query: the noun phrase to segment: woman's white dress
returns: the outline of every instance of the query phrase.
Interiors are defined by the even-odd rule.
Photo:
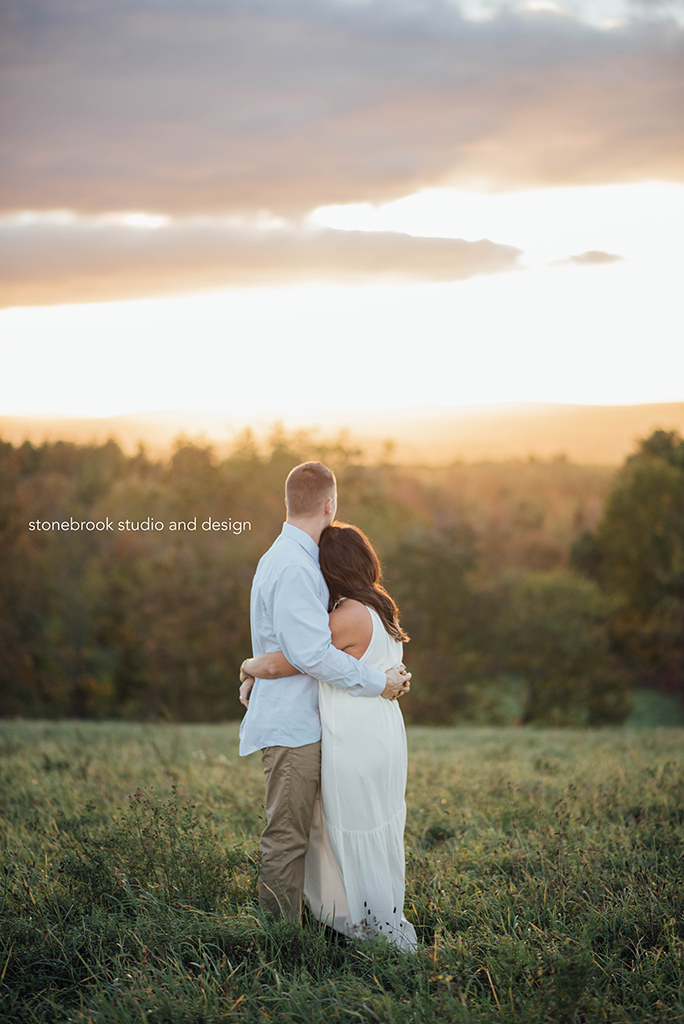
[[[391,942],[406,950],[416,950],[416,931],[403,915],[405,879],[404,833],[406,814],[407,745],[402,713],[398,702],[379,697],[353,697],[341,689],[319,681],[319,698],[322,727],[321,786],[314,813],[306,864],[305,894],[316,917],[346,935],[363,938],[385,934]],[[368,607],[373,626],[371,642],[360,660],[384,672],[402,662],[402,645],[388,634],[377,611]]]

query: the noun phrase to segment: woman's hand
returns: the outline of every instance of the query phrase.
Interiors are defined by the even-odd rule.
[[[249,706],[249,700],[250,694],[255,682],[255,678],[246,674],[243,679],[243,667],[241,667],[240,677],[241,679],[241,685],[239,689],[239,700],[247,709]]]

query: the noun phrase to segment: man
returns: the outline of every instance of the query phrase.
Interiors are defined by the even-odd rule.
[[[260,904],[276,916],[297,920],[300,916],[304,881],[304,865],[320,771],[321,724],[318,708],[318,679],[346,690],[352,696],[381,696],[393,700],[408,691],[410,675],[403,667],[382,673],[332,646],[328,618],[329,593],[318,562],[318,542],[322,532],[335,518],[337,500],[335,475],[320,462],[307,462],[292,469],[286,482],[287,517],[280,536],[261,559],[253,581],[250,608],[253,655],[281,650],[300,674],[279,679],[249,679],[249,658],[242,665],[240,699],[248,709],[240,728],[240,754],[244,756],[261,749],[265,776],[267,824],[261,838]]]

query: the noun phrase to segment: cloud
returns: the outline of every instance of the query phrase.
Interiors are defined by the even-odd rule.
[[[596,250],[591,250],[580,254],[571,256],[562,260],[553,261],[552,266],[565,266],[569,265],[588,266],[605,264],[609,264],[620,261],[625,257],[618,255]]]
[[[0,188],[0,210],[70,208],[85,212],[134,208],[182,215],[266,209],[290,215],[327,204],[390,199],[427,186],[454,184],[495,189],[656,179],[683,180],[682,77],[684,29],[671,19],[629,20],[608,31],[550,10],[501,9],[488,20],[468,20],[446,0],[184,0],[4,0],[3,72],[5,161]]]
[[[29,224],[7,218],[0,225],[0,306],[35,305],[118,300],[232,286],[276,284],[315,280],[361,283],[385,281],[450,281],[515,269],[520,250],[491,242],[412,237],[400,233],[347,231],[286,225],[261,227],[250,224],[217,223],[213,221],[173,221],[154,227],[135,227],[106,218],[72,218],[53,224],[41,217]]]

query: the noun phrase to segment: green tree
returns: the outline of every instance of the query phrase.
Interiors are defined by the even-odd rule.
[[[659,430],[641,443],[638,452],[630,456],[617,479],[596,532],[596,541],[600,556],[597,573],[604,590],[616,597],[616,609],[611,620],[617,647],[631,660],[643,682],[684,695],[684,442],[676,433]]]
[[[411,533],[395,547],[388,559],[387,588],[398,603],[402,624],[411,638],[405,653],[405,660],[413,675],[411,693],[402,700],[402,707],[410,720],[428,724],[450,724],[463,715],[469,699],[469,687],[484,675],[488,656],[492,610],[489,596],[475,591],[470,580],[477,556],[474,534],[468,527],[463,526]]]
[[[526,688],[522,722],[569,726],[594,726],[623,721],[630,709],[628,679],[611,653],[607,623],[610,607],[609,601],[596,584],[567,571],[559,570],[551,572],[525,572],[506,577],[500,584],[499,615],[493,630],[500,668],[523,678]]]

